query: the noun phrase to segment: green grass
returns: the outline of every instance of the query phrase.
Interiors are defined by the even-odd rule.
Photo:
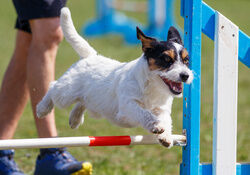
[[[152,175],[160,175],[164,174],[171,175],[179,173],[179,165],[181,161],[181,148],[175,147],[169,150],[157,145],[152,146],[87,148],[71,148],[70,151],[74,156],[80,160],[89,160],[94,164],[94,175]],[[203,35],[202,48],[202,83],[201,122],[201,161],[206,162],[211,162],[212,158],[212,140],[213,90],[213,42]],[[249,151],[250,145],[250,131],[249,127],[250,107],[250,82],[249,75],[250,71],[245,65],[239,64],[238,128],[238,149],[237,160],[240,162],[250,162],[250,155]],[[64,110],[56,110],[56,120],[58,131],[60,136],[108,135],[124,135],[147,134],[144,130],[140,128],[128,129],[120,128],[110,124],[105,120],[97,120],[86,117],[84,125],[77,130],[71,130],[68,124],[68,117],[70,109]],[[1,80],[13,51],[14,46],[15,34],[14,26],[16,15],[11,1],[0,1],[0,36],[1,40],[0,51],[0,78]],[[110,35],[102,38],[89,39],[89,42],[103,55],[117,59],[121,61],[127,61],[132,60],[141,55],[141,50],[139,45],[135,46],[128,46],[124,45],[121,37]],[[218,10],[230,19],[249,35],[250,25],[249,11],[250,1],[246,0],[223,0],[217,1],[215,0],[205,1],[214,8]],[[93,0],[75,0],[68,2],[77,29],[80,29],[83,23],[94,17],[95,13]],[[60,46],[57,58],[56,69],[56,76],[57,78],[65,72],[70,65],[77,61],[78,57],[69,44],[63,41]],[[33,138],[37,136],[30,105],[28,104],[21,119],[14,138]],[[16,151],[16,160],[21,168],[28,174],[32,174],[34,170],[35,160],[38,153],[38,149],[24,149]],[[172,116],[174,122],[173,124],[175,133],[180,133],[182,129],[182,99],[176,99],[174,103]],[[130,13],[130,15],[145,23],[146,17],[141,14]],[[179,14],[179,9],[177,8],[176,13],[179,24],[183,27],[183,21]]]

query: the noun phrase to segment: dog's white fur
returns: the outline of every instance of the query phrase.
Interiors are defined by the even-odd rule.
[[[122,63],[97,54],[97,53],[76,31],[72,23],[70,12],[68,8],[61,9],[61,24],[64,35],[66,39],[72,46],[82,59],[70,67],[58,80],[51,83],[49,90],[43,99],[37,106],[37,115],[39,118],[43,117],[51,111],[54,105],[64,108],[76,102],[76,104],[70,115],[69,123],[72,128],[77,128],[84,120],[83,114],[86,108],[90,115],[97,118],[104,117],[110,121],[122,127],[132,127],[141,126],[153,133],[159,133],[158,138],[169,147],[173,146],[172,131],[171,108],[174,95],[170,91],[168,87],[160,78],[159,73],[163,77],[162,72],[154,71],[150,71],[146,60],[143,55],[136,60],[126,63]],[[182,66],[178,72],[185,70],[191,75],[192,73],[186,66]],[[173,73],[165,76],[170,79],[175,79]],[[192,77],[187,81],[192,82]]]

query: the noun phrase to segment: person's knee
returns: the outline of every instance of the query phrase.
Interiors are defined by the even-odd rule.
[[[48,42],[48,44],[56,44],[58,45],[63,39],[63,33],[61,27],[59,27],[54,30],[48,31],[48,36],[46,37],[45,35],[45,42]]]
[[[41,32],[40,34],[35,36],[36,37],[33,37],[34,40],[32,41],[36,42],[36,44],[49,48],[59,45],[59,44],[63,39],[63,35],[62,31],[60,27],[59,27],[55,29],[54,29]]]
[[[51,18],[53,19],[49,19],[37,20],[31,23],[32,35],[32,39],[36,44],[49,48],[56,46],[63,40],[63,34],[62,30],[60,26],[59,18],[54,18],[56,19]]]

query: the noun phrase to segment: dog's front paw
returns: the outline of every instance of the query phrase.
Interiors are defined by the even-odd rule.
[[[173,145],[173,138],[171,134],[167,134],[163,133],[163,134],[158,135],[158,139],[161,144],[162,145],[168,148],[171,148]]]
[[[152,113],[148,112],[147,112],[144,117],[143,125],[145,129],[146,129],[150,132],[154,134],[160,134],[164,132],[165,131],[164,127],[165,126],[161,124],[163,123],[159,121],[156,116],[155,117]]]
[[[147,123],[147,128],[151,133],[156,134],[160,134],[164,132],[165,131],[164,128],[159,121],[155,120],[157,121],[151,121]]]
[[[152,129],[150,131],[155,134],[160,134],[164,132],[165,131],[163,127],[163,126],[160,125],[159,122],[155,122],[157,123],[154,123]]]

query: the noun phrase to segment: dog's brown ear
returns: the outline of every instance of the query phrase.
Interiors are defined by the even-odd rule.
[[[147,49],[152,48],[152,43],[156,41],[156,39],[146,36],[139,28],[140,27],[136,27],[137,31],[137,37],[142,43],[142,50],[145,52]]]

